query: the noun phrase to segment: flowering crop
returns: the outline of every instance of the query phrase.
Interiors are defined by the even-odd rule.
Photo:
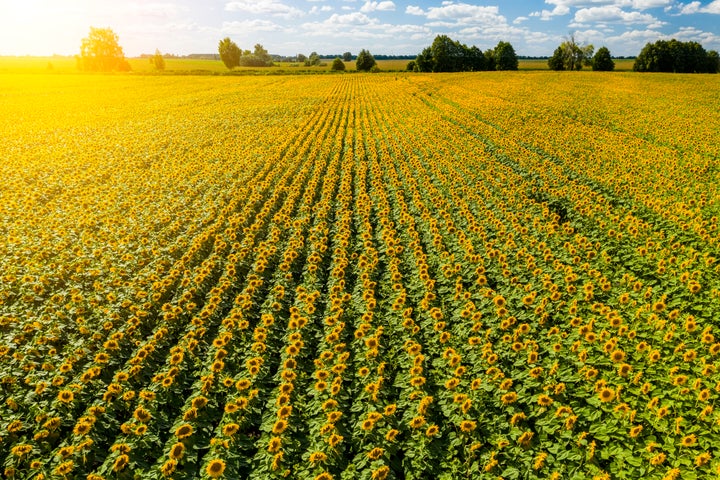
[[[6,241],[0,244],[0,458],[5,477],[18,479],[223,478],[383,479],[400,478],[708,478],[720,473],[719,371],[720,267],[718,261],[718,103],[718,86],[705,77],[500,72],[496,74],[295,76],[223,78],[50,75],[0,75],[2,117],[0,229]]]

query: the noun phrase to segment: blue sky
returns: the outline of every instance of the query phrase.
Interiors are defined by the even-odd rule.
[[[519,55],[550,55],[556,46],[572,32],[580,42],[607,46],[613,55],[636,55],[645,44],[662,38],[699,41],[707,49],[720,50],[720,1],[620,0],[437,1],[423,0],[242,0],[230,1],[200,0],[151,1],[86,0],[0,0],[0,55],[29,55],[76,54],[90,26],[111,28],[120,36],[120,43],[128,56],[154,52],[156,48],[167,54],[214,53],[220,39],[228,36],[244,49],[252,49],[254,44],[261,43],[272,53],[287,55],[316,51],[322,54],[353,52],[366,48],[377,54],[416,54],[440,33],[486,50],[502,40],[511,42]]]

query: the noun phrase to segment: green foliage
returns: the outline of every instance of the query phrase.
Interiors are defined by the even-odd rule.
[[[513,47],[509,42],[500,41],[494,49],[495,70],[518,70],[518,59]]]
[[[150,62],[153,66],[155,70],[162,71],[166,70],[165,69],[165,61],[161,53],[157,48],[156,51],[154,55],[150,58]]]
[[[710,73],[716,73],[720,72],[720,56],[716,50],[712,50],[708,52],[707,65],[708,63],[707,72]]]
[[[560,71],[565,70],[565,67],[563,59],[563,50],[561,46],[558,46],[555,50],[553,54],[548,60],[548,65],[551,70]]]
[[[118,43],[119,37],[112,29],[108,28],[105,29],[90,27],[90,35],[86,38],[82,39],[80,55],[76,57],[78,68],[83,71],[101,71],[105,72],[114,71],[130,71],[130,66],[124,55],[123,50]]]
[[[345,71],[346,67],[344,62],[343,61],[340,57],[336,57],[333,61],[331,66],[331,70],[336,71]]]
[[[608,48],[603,46],[598,50],[593,58],[592,63],[592,69],[595,71],[613,71],[615,67],[615,64],[611,57],[610,52]]]
[[[474,46],[470,47],[453,40],[446,35],[438,35],[434,40],[432,45],[422,51],[420,55],[416,58],[415,65],[418,71],[446,72],[475,71],[485,70],[487,63],[482,51]]]
[[[304,64],[306,66],[317,66],[321,64],[321,60],[317,52],[312,52],[309,57],[309,58],[305,59]]]
[[[407,71],[416,71],[416,61],[414,60],[412,60],[408,62],[406,68]]]
[[[669,41],[661,40],[646,44],[636,59],[633,70],[641,72],[697,73],[718,73],[717,53],[707,52],[699,43],[691,41],[684,42],[673,39]]]
[[[231,69],[240,65],[240,60],[242,53],[240,49],[231,39],[227,37],[219,42],[218,49],[221,59],[227,68]]]
[[[239,60],[239,65],[249,67],[268,67],[273,66],[273,62],[272,58],[264,47],[260,44],[256,44],[253,52],[242,55]]]
[[[344,52],[342,56],[342,60],[345,62],[349,62],[352,61],[352,56],[351,52],[347,51],[349,52]]]
[[[594,47],[592,45],[580,46],[576,41],[572,34],[568,39],[563,42],[557,47],[552,56],[548,61],[548,65],[550,69],[558,71],[567,70],[581,70],[584,65],[592,65],[592,60]]]
[[[362,49],[358,55],[356,61],[356,70],[361,71],[370,71],[376,66],[376,62],[374,58],[370,52],[364,49]]]

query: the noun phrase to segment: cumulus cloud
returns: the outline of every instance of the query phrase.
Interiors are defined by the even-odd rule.
[[[385,11],[394,11],[396,7],[393,1],[366,1],[364,5],[360,9],[361,12]]]
[[[408,14],[412,15],[421,16],[425,15],[425,11],[421,8],[417,6],[413,6],[411,5],[406,7],[405,13]]]
[[[221,29],[223,33],[230,34],[245,34],[253,32],[271,32],[284,31],[283,27],[271,21],[255,19],[255,20],[234,21],[230,22],[223,22]]]
[[[225,11],[238,11],[261,15],[270,15],[288,18],[293,17],[298,17],[303,15],[302,11],[296,8],[274,0],[244,0],[225,3]]]
[[[597,7],[584,8],[576,11],[573,21],[570,26],[600,23],[619,23],[627,25],[642,24],[655,28],[665,24],[652,15],[643,13],[636,11],[626,11],[616,6],[603,6]]]
[[[679,14],[694,14],[699,13],[720,14],[720,0],[714,0],[709,4],[703,7],[701,1],[693,1],[689,3],[685,4],[678,4]]]
[[[327,5],[323,5],[322,7],[314,6],[313,6],[309,12],[309,14],[315,14],[325,12],[329,12],[333,10],[333,8]]]
[[[674,0],[545,0],[545,3],[554,7],[533,12],[529,16],[540,18],[542,20],[549,20],[553,17],[566,15],[571,13],[571,9],[585,9],[599,7],[627,8],[641,11],[656,8],[665,7],[669,7],[674,4]]]
[[[302,29],[306,32],[306,35],[315,37],[330,36],[337,38],[344,38],[381,39],[385,42],[391,40],[395,43],[407,40],[419,40],[431,38],[432,32],[427,26],[408,24],[394,24],[382,23],[378,19],[370,17],[364,13],[356,12],[344,14],[334,14],[321,22],[309,22],[302,25]]]

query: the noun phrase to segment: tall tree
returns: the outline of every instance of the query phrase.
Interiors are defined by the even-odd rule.
[[[672,38],[670,41],[662,40],[646,44],[637,57],[633,67],[634,71],[649,72],[699,73],[714,73],[718,71],[712,58],[711,52],[707,52],[699,43],[691,41],[685,43]]]
[[[231,69],[240,65],[240,59],[242,55],[242,52],[238,46],[228,36],[219,42],[218,49],[221,59],[227,68]]]
[[[352,53],[348,51],[346,52],[344,52],[342,56],[342,59],[344,62],[348,62],[352,61]]]
[[[129,71],[130,67],[119,44],[119,37],[111,28],[100,28],[90,27],[90,33],[88,37],[82,39],[81,46],[80,55],[76,57],[79,69],[85,71]]]
[[[554,70],[581,70],[584,65],[591,65],[594,48],[592,45],[587,45],[581,46],[575,39],[574,35],[571,34],[554,52],[552,57],[548,61],[548,66]]]
[[[356,70],[361,71],[369,71],[376,66],[376,61],[372,54],[368,50],[362,49],[359,53],[356,60]]]
[[[593,58],[592,65],[592,69],[596,71],[611,71],[615,69],[615,64],[611,57],[610,52],[607,47],[603,46],[598,50]]]
[[[164,71],[165,67],[165,61],[159,49],[156,49],[156,51],[154,55],[150,58],[150,62],[156,70],[160,71]]]
[[[495,70],[518,70],[518,59],[514,49],[509,42],[500,41],[494,49]]]

